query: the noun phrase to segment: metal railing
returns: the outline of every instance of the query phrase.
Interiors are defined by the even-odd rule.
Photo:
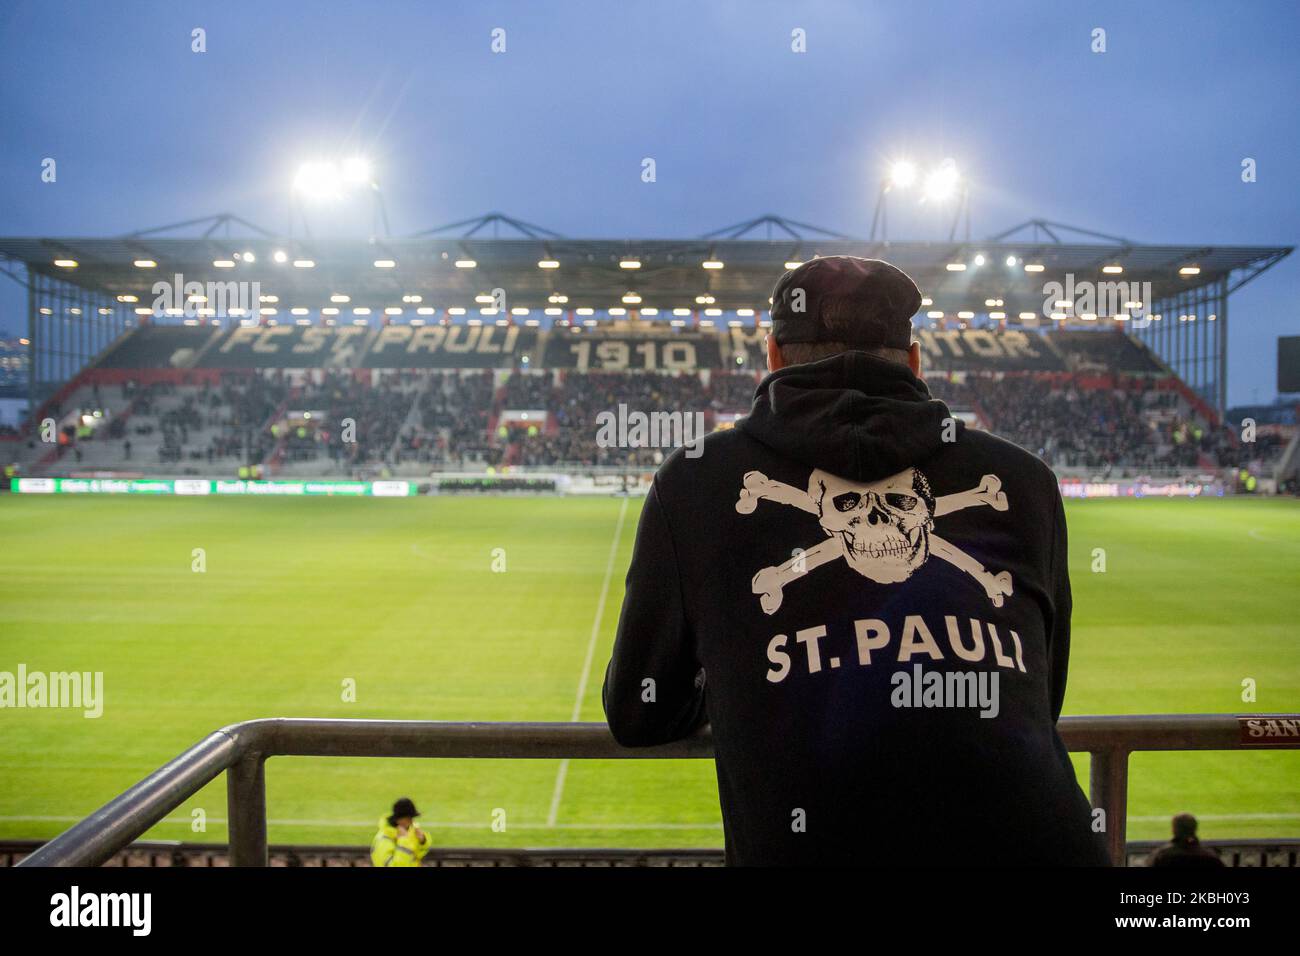
[[[474,759],[645,759],[710,758],[714,754],[708,731],[672,744],[634,749],[619,746],[603,723],[456,723],[452,722],[274,718],[243,722],[219,729],[27,857],[20,866],[97,866],[107,861],[225,770],[227,785],[230,861],[232,866],[266,866],[268,861],[265,764],[271,756],[379,757]],[[1057,727],[1068,750],[1091,754],[1090,789],[1092,805],[1105,810],[1106,838],[1112,860],[1121,865],[1125,862],[1129,754],[1145,751],[1300,749],[1300,714],[1261,715],[1087,716],[1062,718]],[[1279,734],[1253,740],[1246,731],[1250,720],[1272,721]]]

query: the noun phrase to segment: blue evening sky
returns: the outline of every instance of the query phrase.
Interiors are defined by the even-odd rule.
[[[1300,4],[1293,2],[1023,2],[653,2],[550,0],[507,2],[203,2],[4,0],[0,19],[0,234],[103,236],[227,210],[279,231],[288,221],[288,184],[299,161],[324,153],[361,151],[375,158],[395,235],[499,210],[576,237],[688,237],[770,211],[865,237],[885,161],[905,154],[924,166],[951,155],[972,182],[973,236],[989,235],[1030,217],[1053,219],[1139,241],[1291,245],[1300,240],[1300,56]],[[1294,255],[1236,295],[1230,315],[1230,404],[1275,395],[1275,338],[1300,332],[1300,256]],[[901,203],[891,207],[890,238],[941,238],[948,224]],[[0,283],[0,331],[26,328],[22,289]],[[657,160],[657,183],[640,182],[641,158]],[[40,182],[44,157],[58,160],[58,183]],[[192,28],[207,30],[207,53],[190,52]],[[1244,157],[1257,160],[1258,182],[1239,179]],[[1107,52],[1090,52],[1094,27],[1106,29]],[[491,53],[491,30],[506,30],[506,53]],[[807,53],[790,52],[794,28],[806,30]]]

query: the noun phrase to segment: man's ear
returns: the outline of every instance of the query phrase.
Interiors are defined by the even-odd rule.
[[[768,368],[769,372],[775,372],[786,366],[781,353],[780,348],[773,335],[769,333],[765,338]]]
[[[921,369],[921,356],[919,342],[913,341],[910,345],[908,352],[908,367],[915,376],[920,377]]]

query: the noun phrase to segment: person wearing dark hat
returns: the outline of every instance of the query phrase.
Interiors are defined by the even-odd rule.
[[[1169,868],[1222,868],[1226,865],[1213,850],[1202,845],[1197,837],[1198,821],[1191,813],[1183,813],[1172,817],[1172,841],[1154,853],[1149,863],[1150,867]]]
[[[833,255],[812,260],[781,276],[773,292],[767,375],[757,387],[751,412],[735,428],[710,435],[689,456],[680,448],[659,467],[643,506],[602,701],[612,735],[625,746],[648,746],[684,738],[711,724],[728,863],[735,865],[1107,865],[1103,817],[1090,809],[1056,728],[1065,693],[1071,610],[1064,512],[1055,476],[1041,460],[1006,440],[964,426],[926,389],[910,327],[923,297],[912,279],[888,262]]]
[[[371,863],[377,867],[405,867],[418,866],[432,845],[431,837],[416,824],[414,818],[420,815],[411,799],[403,797],[394,802],[391,814],[380,819],[378,832],[372,841],[371,850]]]

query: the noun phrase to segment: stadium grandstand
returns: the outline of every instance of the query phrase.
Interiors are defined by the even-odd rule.
[[[281,237],[228,214],[110,239],[0,238],[4,267],[28,289],[29,414],[24,425],[0,435],[0,454],[19,477],[214,477],[416,479],[455,472],[582,471],[594,474],[654,468],[668,449],[601,447],[594,421],[600,411],[617,407],[699,411],[709,429],[725,428],[745,413],[765,365],[763,347],[771,286],[784,270],[815,256],[844,254],[889,259],[914,276],[926,297],[914,324],[930,389],[968,423],[1007,436],[1044,458],[1067,480],[1083,482],[1199,476],[1205,486],[1274,480],[1283,457],[1295,468],[1294,428],[1273,427],[1258,441],[1243,442],[1225,413],[1228,307],[1231,294],[1290,253],[1290,247],[1144,245],[1037,219],[982,242],[866,242],[776,216],[761,217],[694,240],[579,240],[496,213],[402,239],[338,240]]]

